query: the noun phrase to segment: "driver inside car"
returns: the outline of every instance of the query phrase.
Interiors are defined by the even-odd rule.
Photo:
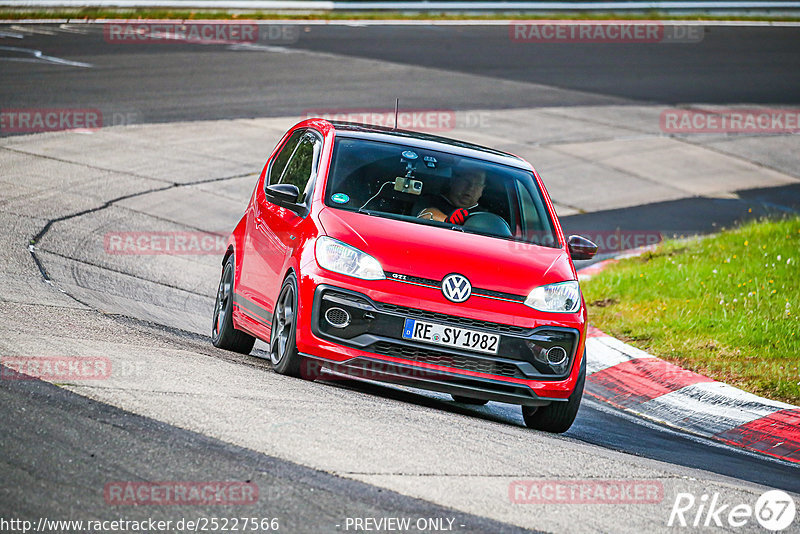
[[[480,210],[478,202],[483,193],[486,181],[486,172],[478,168],[463,167],[454,169],[447,192],[439,196],[429,199],[429,205],[420,211],[416,217],[462,225],[470,214]]]

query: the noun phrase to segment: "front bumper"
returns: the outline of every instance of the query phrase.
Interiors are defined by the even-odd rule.
[[[580,338],[578,329],[553,326],[530,328],[483,321],[378,302],[359,292],[323,284],[315,288],[310,325],[314,337],[351,349],[352,358],[336,362],[310,354],[305,356],[334,370],[352,375],[384,381],[399,381],[408,385],[471,397],[527,405],[540,405],[566,400],[560,395],[551,397],[536,393],[526,382],[531,381],[557,383],[563,390],[563,382],[568,381],[575,365]],[[407,318],[499,335],[498,355],[485,354],[402,339],[403,324]],[[562,347],[567,360],[556,364],[547,358],[548,348]]]

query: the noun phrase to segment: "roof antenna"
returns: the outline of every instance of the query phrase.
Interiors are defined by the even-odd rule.
[[[397,130],[398,122],[399,101],[399,98],[396,98],[395,113],[394,130]]]

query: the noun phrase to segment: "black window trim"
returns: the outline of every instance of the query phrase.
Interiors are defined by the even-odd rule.
[[[538,245],[550,248],[563,248],[563,243],[561,243],[555,227],[555,223],[549,213],[544,197],[541,192],[538,182],[534,179],[534,184],[539,191],[542,204],[543,212],[550,227],[550,232],[556,240],[553,245]],[[519,200],[520,218],[520,226],[526,235],[529,230],[527,227],[527,221],[525,217],[521,191],[525,191],[530,199],[531,203],[535,205],[535,201],[532,195],[522,183],[517,182],[516,187],[516,193]],[[541,217],[538,209],[534,207],[534,211]]]
[[[323,150],[324,137],[320,131],[309,127],[295,129],[287,138],[285,142],[281,144],[280,148],[276,151],[275,155],[269,163],[265,176],[263,187],[265,193],[268,186],[271,185],[271,171],[276,160],[291,139],[296,133],[301,132],[301,139],[307,133],[311,133],[316,138],[317,142],[314,148],[315,153],[313,157],[311,173],[307,187],[309,193],[303,201],[297,205],[305,208],[301,214],[304,219],[310,212],[310,204],[314,194],[319,168],[320,161]],[[300,143],[298,143],[287,160],[286,165],[276,183],[280,182]]]
[[[306,129],[299,129],[292,132],[287,136],[285,141],[281,144],[279,148],[275,153],[274,157],[270,160],[265,176],[263,187],[266,192],[267,185],[271,185],[271,172],[273,169],[275,162],[281,154],[283,150],[296,132],[304,132]],[[289,161],[287,160],[287,166]]]

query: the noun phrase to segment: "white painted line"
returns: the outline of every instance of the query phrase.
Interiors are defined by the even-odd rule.
[[[25,35],[18,33],[8,32],[0,30],[0,38],[8,38],[23,39]]]
[[[280,46],[259,44],[255,43],[243,42],[245,43],[238,43],[230,45],[227,49],[238,51],[238,50],[249,51],[262,51],[286,54],[296,53],[299,51],[297,50]]]
[[[746,409],[764,405],[769,406],[778,410],[798,408],[790,404],[761,397],[721,382],[707,382],[695,384],[687,387],[694,387],[694,390],[706,400],[713,403],[723,402],[727,402]]]
[[[588,338],[586,342],[587,364],[587,376],[597,372],[634,359],[647,358],[658,359],[651,355],[610,336],[594,337]]]
[[[77,28],[71,27],[74,25],[68,24],[59,24],[59,30],[63,32],[70,33],[85,35],[87,33],[87,29],[85,27]]]
[[[32,25],[28,26],[12,25],[10,29],[24,33],[33,34],[38,34],[52,36],[56,34],[55,32],[45,29],[40,28],[42,27]]]
[[[776,457],[752,451],[742,447],[711,439],[706,436],[686,432],[674,424],[666,425],[662,422],[613,407],[606,403],[590,396],[584,395],[582,402],[601,412],[610,414],[650,429],[681,437],[708,447],[718,448],[722,450],[733,451],[750,457],[773,462],[783,465],[795,467],[796,464]]]
[[[710,437],[752,421],[793,406],[784,403],[763,398],[719,382],[706,382],[689,385],[679,390],[661,396],[629,409],[633,413],[702,435]]]
[[[30,62],[36,62],[60,64],[70,66],[86,68],[93,68],[92,64],[68,60],[52,56],[44,55],[42,51],[33,49],[17,47],[0,46],[0,50],[29,54],[32,57],[0,57],[0,60],[5,61]]]

